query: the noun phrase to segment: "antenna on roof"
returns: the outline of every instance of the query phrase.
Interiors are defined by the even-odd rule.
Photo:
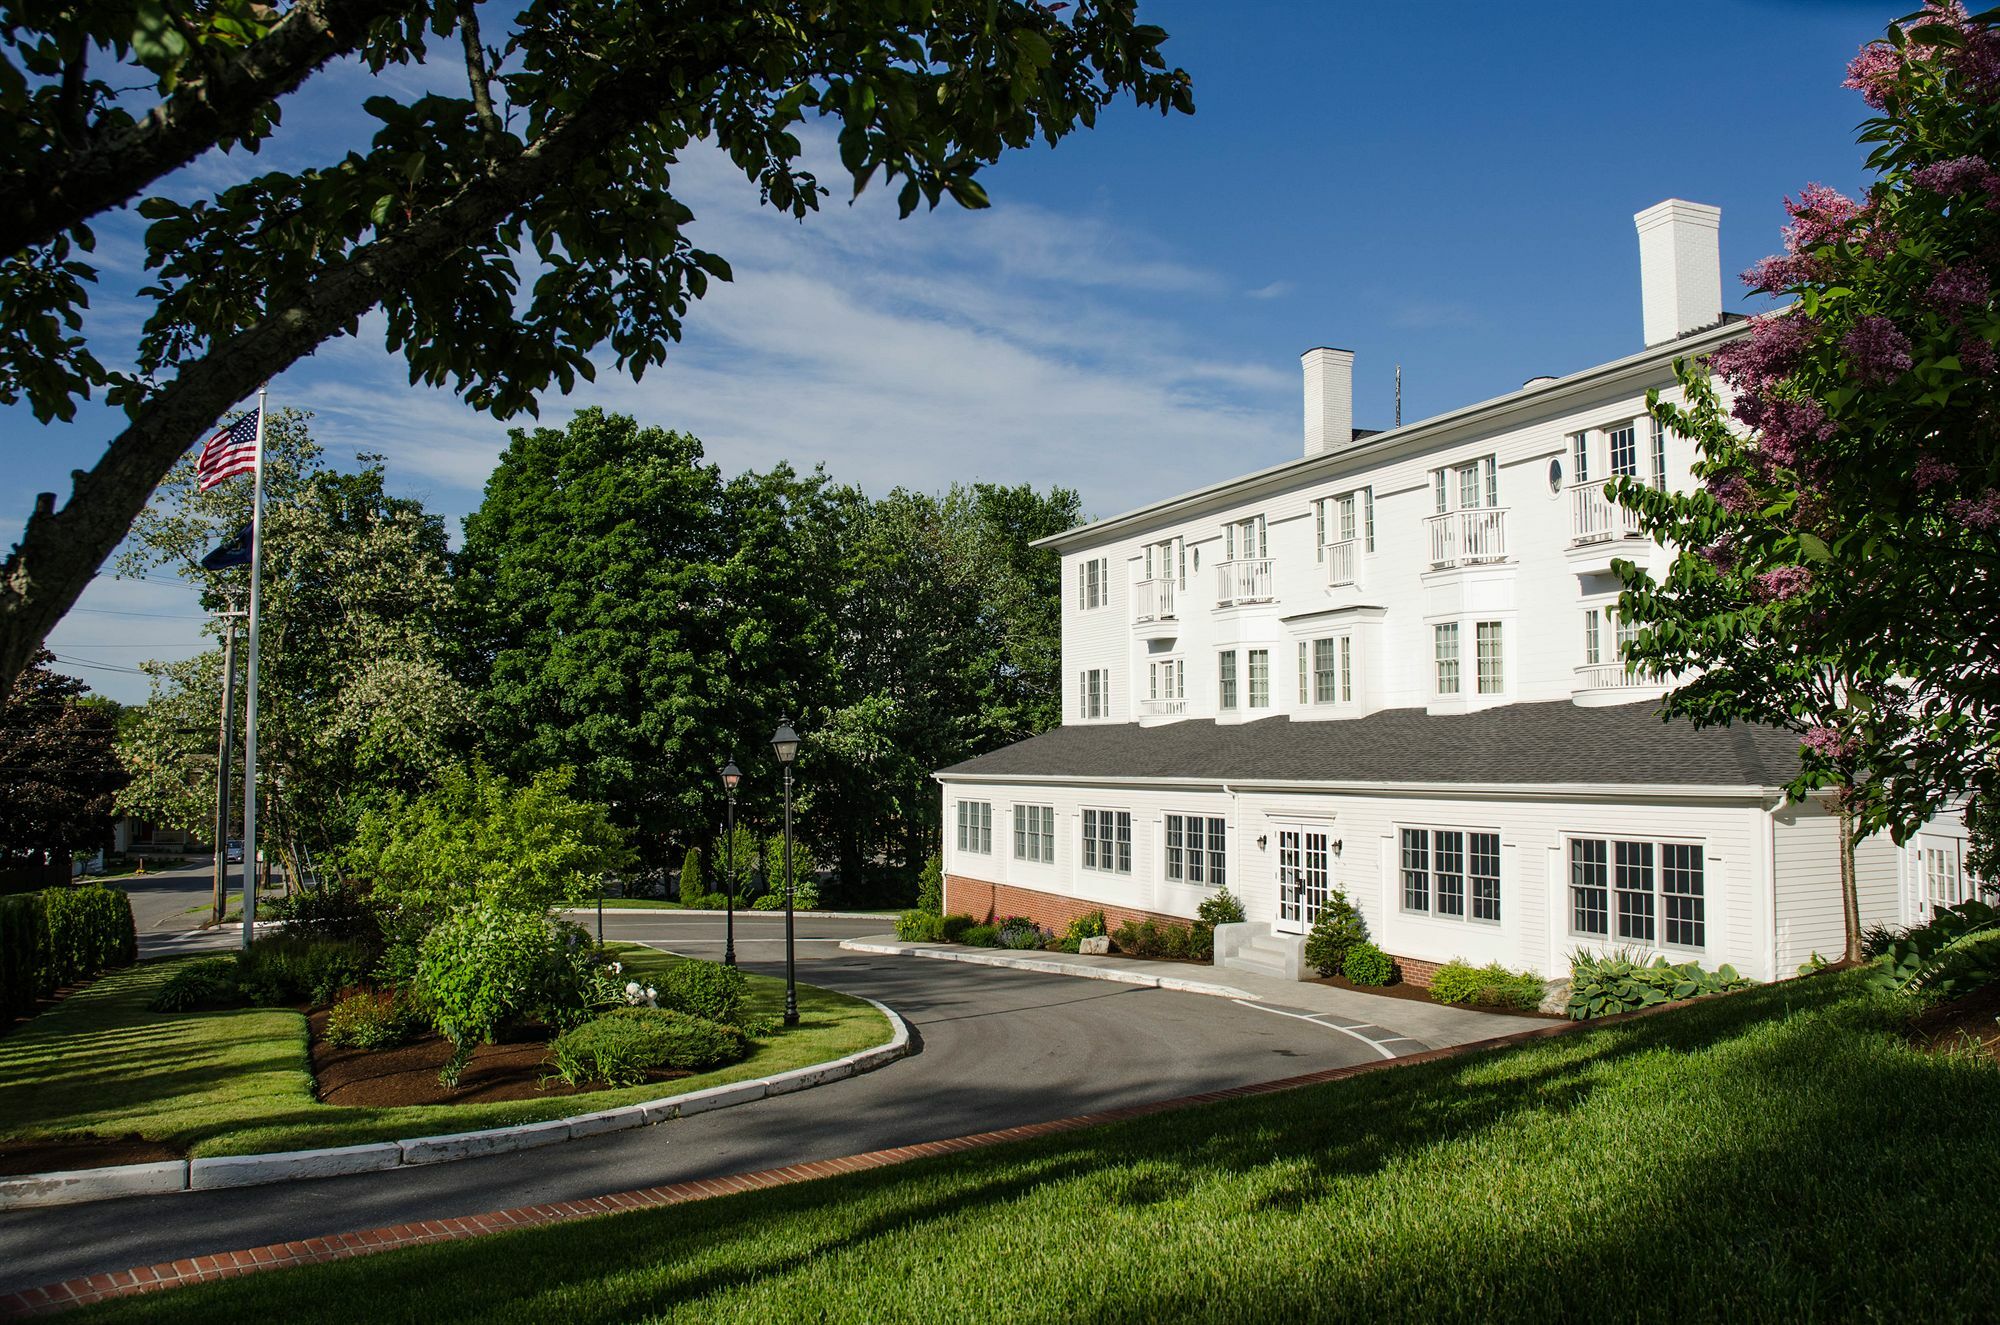
[[[1395,368],[1395,392],[1394,427],[1400,428],[1402,412],[1402,376],[1401,367],[1398,363]]]

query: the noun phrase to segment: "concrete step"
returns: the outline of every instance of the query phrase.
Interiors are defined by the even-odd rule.
[[[1281,960],[1271,959],[1264,959],[1244,953],[1239,953],[1229,959],[1225,969],[1246,971],[1282,980],[1291,978],[1288,968]]]

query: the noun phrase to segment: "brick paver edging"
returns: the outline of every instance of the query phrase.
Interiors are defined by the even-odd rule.
[[[167,1161],[0,1178],[0,1210],[278,1183],[358,1173],[397,1170],[526,1149],[645,1126],[809,1088],[875,1070],[910,1053],[910,1027],[892,1008],[857,994],[887,1018],[892,1032],[888,1042],[841,1058],[752,1079],[539,1123],[323,1149]]]
[[[1668,1010],[1682,1004],[1666,1004],[1592,1021],[1555,1023],[1500,1037],[1383,1060],[1006,1129],[755,1172],[660,1186],[581,1200],[522,1207],[473,1216],[428,1221],[272,1245],[84,1277],[0,1296],[0,1319],[40,1315],[113,1298],[248,1274],[629,1211],[656,1208],[748,1191],[761,1190],[1154,1115],[1204,1104],[1292,1090],[1365,1074],[1485,1052]]]

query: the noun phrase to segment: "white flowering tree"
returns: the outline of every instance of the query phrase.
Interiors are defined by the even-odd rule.
[[[2000,712],[2000,334],[1989,274],[2000,261],[2000,41],[1991,17],[1936,2],[1861,51],[1846,79],[1878,114],[1861,128],[1877,178],[1859,201],[1815,184],[1791,201],[1783,251],[1744,274],[1747,285],[1794,301],[1703,362],[1679,365],[1685,405],[1653,404],[1656,417],[1697,444],[1699,489],[1675,495],[1623,481],[1615,494],[1656,538],[1680,550],[1663,577],[1621,562],[1622,611],[1641,628],[1628,654],[1633,665],[1689,677],[1668,696],[1665,708],[1702,724],[1746,720],[1778,724],[1800,734],[1802,766],[1791,793],[1834,787],[1841,814],[1848,958],[1860,955],[1851,847],[1855,832],[1886,827],[1902,838],[1959,795],[1972,793],[1978,820],[2000,787],[1994,763]]]

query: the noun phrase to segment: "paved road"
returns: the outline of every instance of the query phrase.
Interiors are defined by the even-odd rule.
[[[135,922],[141,937],[197,928],[208,918],[213,888],[213,864],[208,858],[185,867],[141,876],[129,875],[102,880],[108,886],[124,890],[131,898]],[[241,887],[241,865],[230,867],[229,885],[232,898]]]
[[[843,952],[839,939],[881,930],[881,920],[800,918],[798,958],[802,980],[882,999],[910,1021],[920,1046],[915,1055],[876,1072],[791,1095],[630,1132],[460,1163],[302,1183],[0,1213],[0,1290],[230,1249],[767,1168],[1045,1120],[1377,1059],[1370,1046],[1317,1025],[1241,1007],[1226,999],[1009,970]],[[607,934],[700,955],[719,955],[722,920],[663,912],[606,912]],[[759,914],[738,918],[738,954],[743,966],[768,973],[782,972],[782,919]]]

